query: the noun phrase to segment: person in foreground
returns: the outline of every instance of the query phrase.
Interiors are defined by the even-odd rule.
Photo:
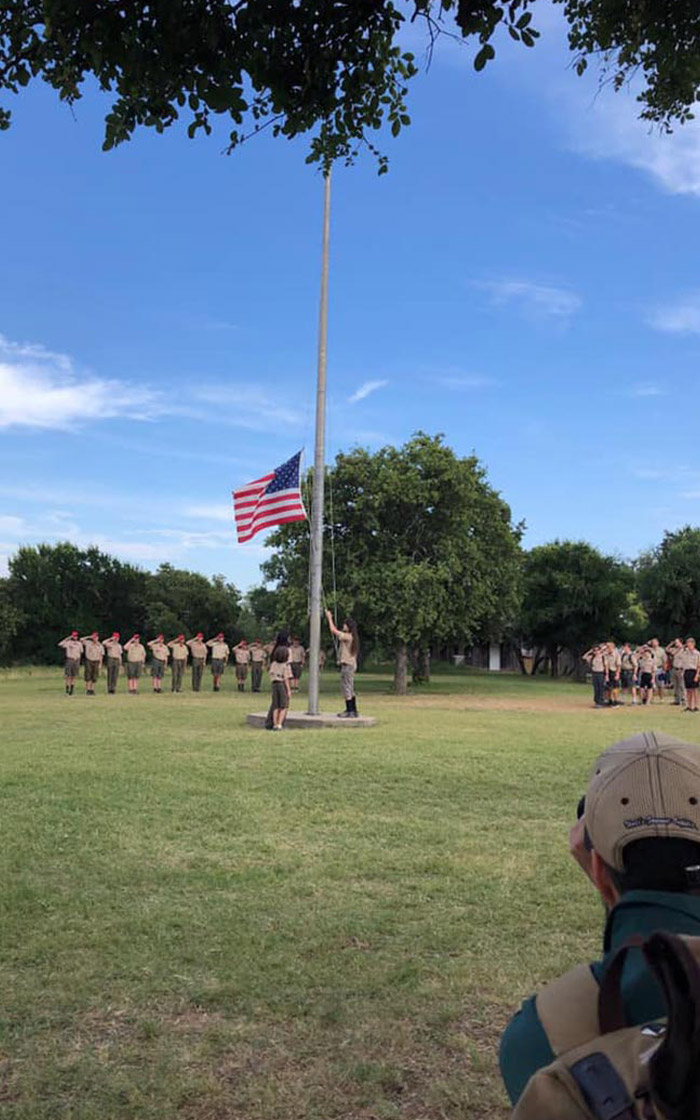
[[[338,714],[340,718],[354,718],[358,716],[354,682],[360,647],[357,626],[353,619],[347,617],[343,624],[343,629],[339,630],[335,625],[331,611],[327,609],[325,613],[329,628],[334,637],[338,640],[338,661],[340,668],[341,689],[346,703],[346,711]]]
[[[501,1072],[512,1103],[518,1100],[532,1075],[564,1052],[598,1036],[598,988],[615,951],[631,934],[644,937],[658,930],[700,937],[700,747],[658,732],[645,732],[613,745],[595,763],[578,823],[570,831],[570,851],[600,895],[606,913],[602,960],[574,969],[526,1001],[507,1026],[501,1040],[500,1057]],[[661,1017],[665,1012],[661,991],[646,969],[638,950],[632,950],[623,974],[622,991],[628,1023],[635,1026]]]

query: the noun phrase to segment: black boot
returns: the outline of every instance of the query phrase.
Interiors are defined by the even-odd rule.
[[[349,713],[352,718],[358,718],[356,696],[353,696],[350,702],[350,713]]]
[[[345,700],[346,707],[345,712],[338,713],[338,718],[350,718],[352,715],[352,707],[351,709],[352,701],[350,700]]]

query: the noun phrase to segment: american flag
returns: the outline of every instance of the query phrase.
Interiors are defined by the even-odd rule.
[[[266,530],[278,525],[307,519],[300,490],[301,451],[270,473],[233,492],[233,501],[238,543],[245,543],[261,530]]]

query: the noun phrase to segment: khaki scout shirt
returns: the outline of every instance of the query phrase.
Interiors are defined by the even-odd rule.
[[[696,649],[692,649],[685,648],[684,651],[683,668],[687,670],[693,670],[697,671],[700,666],[700,650]]]
[[[127,652],[127,662],[134,663],[145,662],[146,656],[146,650],[142,643],[129,640],[124,646],[124,648]]]
[[[255,663],[260,663],[264,662],[265,656],[265,650],[263,646],[258,644],[253,644],[250,648],[251,660]]]
[[[684,669],[685,667],[684,660],[685,662],[685,648],[683,645],[672,648],[669,655],[672,657],[672,667],[675,669]]]
[[[603,672],[605,669],[605,659],[604,654],[598,650],[597,651],[584,655],[584,659],[590,664],[592,672]]]
[[[94,641],[91,639],[85,639],[83,643],[85,652],[86,660],[100,662],[104,656],[104,646],[98,641]]]
[[[657,669],[664,669],[666,662],[666,652],[662,646],[659,646],[653,649],[653,653]]]
[[[606,669],[610,675],[617,676],[621,667],[621,659],[617,650],[607,651],[604,655],[604,660]]]
[[[289,661],[285,662],[279,662],[273,661],[270,665],[268,670],[271,681],[279,680],[282,681],[292,677],[291,665]]]
[[[123,648],[121,644],[115,639],[105,639],[103,644],[105,648],[108,659],[116,659],[121,661]]]
[[[638,657],[639,669],[641,673],[652,673],[654,670],[656,662],[652,650],[639,653]]]
[[[155,642],[149,642],[148,645],[154,658],[160,661],[167,662],[169,658],[169,650],[167,645],[163,642],[153,641]]]
[[[251,659],[251,653],[249,649],[244,647],[245,648],[234,647],[233,653],[234,655],[235,663],[241,665],[248,665]]]
[[[203,640],[191,639],[186,643],[189,648],[192,656],[195,659],[206,659],[207,655],[207,646]]]
[[[217,660],[228,660],[230,649],[228,645],[225,641],[219,641],[212,639],[207,642],[207,646],[211,647],[212,655],[212,659]]]
[[[83,651],[83,646],[82,642],[76,639],[67,638],[58,643],[59,647],[64,649],[66,659],[73,661],[80,661]]]
[[[352,634],[346,632],[342,632],[336,636],[339,642],[338,653],[338,661],[340,665],[347,665],[354,669],[357,669],[357,659],[351,652]]]
[[[621,655],[621,668],[626,671],[636,671],[638,666],[638,659],[636,654],[631,651],[624,651]]]
[[[303,664],[305,657],[305,649],[300,645],[290,645],[290,661],[295,664]]]
[[[176,661],[187,661],[189,653],[188,647],[184,642],[180,643],[179,641],[175,640],[168,643],[169,646],[172,652],[172,659]]]

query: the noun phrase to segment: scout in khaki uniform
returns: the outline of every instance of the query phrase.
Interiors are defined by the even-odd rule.
[[[168,646],[165,643],[163,634],[159,634],[156,639],[148,642],[147,645],[151,652],[152,657],[151,670],[151,675],[153,683],[153,692],[158,694],[162,693],[162,681],[167,665],[170,653]]]
[[[194,638],[187,641],[187,645],[190,651],[192,659],[192,690],[198,693],[201,689],[201,683],[208,650],[203,638],[203,632],[197,632]]]
[[[99,672],[104,656],[104,648],[99,639],[98,633],[94,632],[90,635],[80,639],[83,644],[85,658],[84,665],[84,676],[86,687],[86,695],[94,696],[96,683],[99,677]]]
[[[172,654],[171,670],[172,674],[171,687],[172,692],[181,692],[183,679],[187,663],[189,652],[188,646],[185,642],[184,634],[179,634],[176,639],[168,643]]]
[[[128,692],[134,695],[138,693],[138,681],[142,673],[146,657],[146,649],[140,641],[140,635],[137,633],[123,645],[127,655],[126,671],[127,671]]]
[[[666,647],[666,652],[671,663],[671,673],[674,692],[674,696],[673,705],[685,707],[686,703],[684,676],[685,647],[683,641],[678,637]]]
[[[650,639],[649,645],[652,650],[655,660],[654,683],[653,696],[662,704],[667,679],[666,672],[666,667],[667,657],[666,652],[659,642],[657,638]]]
[[[251,659],[251,653],[244,638],[241,641],[234,646],[232,650],[234,658],[238,691],[245,692],[245,684],[247,677],[248,669]]]
[[[272,689],[271,709],[272,713],[272,725],[270,729],[274,731],[282,731],[289,707],[291,690],[292,672],[288,647],[278,644],[273,651],[269,667],[269,673]]]
[[[265,659],[265,651],[260,638],[256,638],[251,645],[250,649],[251,661],[252,685],[252,692],[257,693],[261,691],[262,676]]]
[[[591,671],[595,708],[601,708],[605,706],[605,684],[606,670],[605,659],[606,645],[602,644],[591,648],[581,657],[590,667]]]
[[[606,649],[604,656],[606,679],[606,690],[609,706],[619,706],[619,700],[621,664],[621,659],[614,642],[611,641],[606,644]]]
[[[104,639],[103,645],[106,651],[107,685],[107,690],[108,694],[114,694],[116,690],[122,662],[123,647],[120,643],[120,632],[114,632],[111,637]]]
[[[642,704],[647,705],[649,700],[653,695],[654,681],[654,676],[656,669],[656,660],[653,649],[648,645],[643,645],[637,652],[640,680],[640,688]]]
[[[631,691],[631,701],[632,705],[637,705],[638,665],[637,655],[633,652],[629,643],[625,643],[621,652],[621,688],[623,696],[627,693]]]
[[[213,680],[213,691],[219,691],[221,678],[223,676],[230,654],[230,649],[228,645],[225,641],[223,632],[219,632],[216,637],[207,641],[206,644],[211,650],[212,659],[211,664],[211,669]]]
[[[691,637],[686,640],[684,656],[684,679],[687,701],[685,710],[689,712],[698,712],[698,690],[700,678],[700,652],[696,647],[695,639]]]
[[[58,643],[58,647],[64,649],[65,661],[64,669],[65,691],[67,695],[73,695],[75,682],[79,672],[80,662],[83,652],[83,645],[79,638],[78,631],[74,629],[69,635]]]
[[[354,718],[358,716],[354,682],[360,645],[356,623],[350,618],[346,618],[343,624],[343,629],[339,630],[335,625],[330,610],[326,610],[326,617],[331,632],[338,641],[338,661],[340,666],[341,688],[346,704],[346,711],[338,714],[340,718]]]
[[[298,691],[306,656],[304,648],[301,644],[298,637],[293,637],[290,649],[290,660],[292,672],[292,691]]]

